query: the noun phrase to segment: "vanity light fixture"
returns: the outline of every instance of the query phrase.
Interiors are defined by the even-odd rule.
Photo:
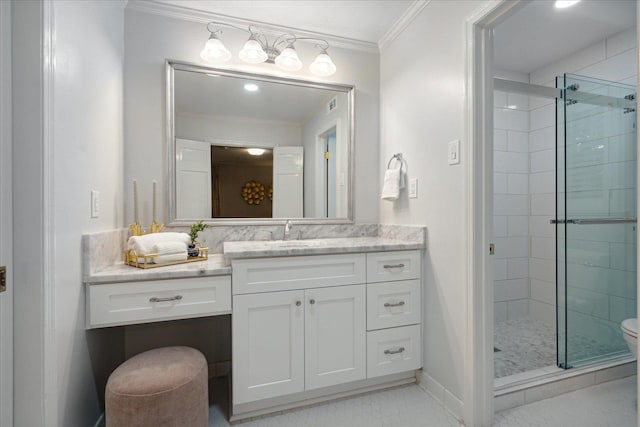
[[[576,4],[581,0],[556,0],[555,4],[554,5],[555,7],[560,9],[567,8]]]
[[[251,92],[255,92],[259,90],[259,86],[257,84],[251,83],[247,83],[243,86],[245,90]]]
[[[257,156],[264,154],[265,150],[266,149],[256,148],[250,148],[246,150],[250,155]]]
[[[230,24],[212,21],[206,25],[210,35],[200,55],[203,60],[210,63],[222,63],[231,59],[231,54],[226,48],[218,36],[223,31],[214,27],[219,26],[228,27],[249,33],[249,37],[238,55],[242,61],[254,64],[263,63],[271,63],[286,71],[299,71],[303,66],[294,45],[297,40],[312,40],[320,43],[316,45],[320,52],[308,69],[314,74],[325,77],[336,73],[336,67],[327,52],[330,46],[326,40],[309,37],[299,37],[292,34],[282,34],[270,43],[264,33],[251,25],[245,28]]]

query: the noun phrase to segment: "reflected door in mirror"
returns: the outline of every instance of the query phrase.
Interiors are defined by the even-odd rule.
[[[177,217],[182,218],[190,218],[195,219],[211,217],[211,177],[210,154],[210,144],[205,142],[176,139],[176,177],[177,199]]]

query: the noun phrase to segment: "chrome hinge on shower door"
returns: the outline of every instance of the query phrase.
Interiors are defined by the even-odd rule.
[[[490,243],[489,248],[489,254],[491,255],[495,255],[495,247],[494,243]]]
[[[0,292],[2,292],[6,291],[6,267],[4,266],[0,266]]]

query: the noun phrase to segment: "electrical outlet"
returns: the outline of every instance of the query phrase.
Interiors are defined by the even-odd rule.
[[[409,182],[409,198],[417,198],[418,196],[418,182],[417,178],[411,178]]]
[[[453,140],[448,143],[448,164],[451,165],[459,164],[460,162],[460,141],[458,140]]]
[[[98,218],[100,213],[100,198],[99,191],[95,190],[91,190],[91,218]]]

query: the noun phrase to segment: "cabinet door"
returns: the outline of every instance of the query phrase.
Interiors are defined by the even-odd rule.
[[[304,291],[286,291],[257,294],[239,295],[233,297],[233,317],[232,321],[233,353],[233,401],[235,405],[267,398],[303,391],[304,387]]]
[[[306,315],[305,320],[305,378],[307,390],[363,379],[366,377],[366,297],[365,284],[305,290]]]

